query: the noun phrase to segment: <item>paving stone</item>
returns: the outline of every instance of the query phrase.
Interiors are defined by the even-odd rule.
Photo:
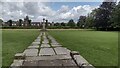
[[[74,57],[74,55],[79,55],[79,52],[77,51],[71,51],[70,54],[73,59]]]
[[[38,44],[31,44],[31,46],[41,46]]]
[[[39,37],[38,35],[37,39],[41,39],[40,35]]]
[[[63,65],[59,63],[59,60],[40,60],[38,64],[40,66],[61,66]]]
[[[55,53],[53,49],[51,48],[42,48],[41,47],[39,56],[48,56],[55,55]]]
[[[44,43],[49,43],[48,39],[45,39],[41,42]]]
[[[47,37],[45,36],[43,36],[43,39],[47,39]]]
[[[82,68],[96,68],[90,64],[82,64],[84,65],[80,66]]]
[[[67,54],[70,55],[70,50],[66,49],[68,48],[61,47],[57,47],[55,48],[54,48],[57,54],[59,55],[63,54]]]
[[[71,54],[75,55],[79,55],[79,52],[77,51],[71,51]]]
[[[46,38],[43,40],[48,41],[48,39]]]
[[[40,66],[59,66],[61,67],[64,66],[62,67],[67,66],[77,66],[73,60],[47,60],[43,61],[45,60],[40,60],[38,64]]]
[[[47,48],[51,46],[48,44],[41,44],[42,49],[43,48]]]
[[[51,40],[52,43],[59,43],[55,40]]]
[[[38,46],[29,46],[28,49],[38,49],[40,47]]]
[[[20,68],[21,65],[22,67],[23,61],[24,60],[14,60],[10,67],[11,68]]]
[[[72,59],[70,55],[55,55],[51,56],[40,56],[30,57],[26,57],[26,60],[58,60],[56,59],[63,60]]]
[[[72,60],[61,60],[61,62],[63,65],[64,66],[77,66],[75,62]]]
[[[39,46],[40,42],[33,42],[32,45],[36,44],[37,45],[38,44]]]
[[[60,44],[56,41],[51,41],[51,44],[54,45],[58,45]]]
[[[23,52],[25,55],[26,56],[37,56],[38,52],[38,49],[27,49]]]
[[[25,54],[23,53],[19,53],[15,54],[15,59],[25,59]]]
[[[42,40],[40,39],[36,39],[35,42],[40,42]]]
[[[27,68],[25,67],[30,68],[37,68],[38,64],[38,61],[28,60],[30,61],[26,60],[25,60],[23,64],[23,68]]]
[[[63,45],[55,44],[51,44],[51,46],[56,47],[61,47]]]
[[[75,63],[71,60],[47,60],[43,61],[45,60],[41,60],[39,61],[24,61],[23,66],[22,68],[74,68],[78,68]],[[69,67],[67,67],[67,66],[68,66]]]
[[[80,67],[82,65],[85,64],[90,64],[80,55],[74,55],[74,59]]]

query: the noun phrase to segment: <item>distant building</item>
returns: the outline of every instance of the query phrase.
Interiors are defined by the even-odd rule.
[[[42,27],[42,23],[44,22],[32,22],[27,15],[24,19],[25,20],[20,19],[17,21],[12,21],[12,26],[27,27],[31,26]],[[1,25],[5,26],[9,26],[9,22],[7,21],[8,22],[3,22],[3,24]],[[48,22],[47,24],[48,26],[52,26],[52,23]]]
[[[22,23],[24,27],[25,26],[29,26],[30,25],[29,21],[30,21],[28,16],[27,15],[25,19],[24,17],[24,22]]]
[[[31,22],[31,26],[41,26],[43,24],[40,22]]]
[[[18,21],[13,21],[12,24],[12,26],[18,26]]]

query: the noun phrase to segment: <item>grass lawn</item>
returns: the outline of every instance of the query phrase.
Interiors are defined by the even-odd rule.
[[[2,56],[2,60],[3,64],[1,65],[5,66],[9,66],[12,62],[14,58],[14,55],[19,52],[23,52],[25,48],[26,50],[27,46],[29,46],[32,42],[32,40],[33,42],[35,38],[39,35],[39,31],[37,30],[2,30],[2,44],[3,44],[2,48],[3,52],[2,50],[3,55]]]
[[[79,51],[82,56],[90,63],[95,66],[117,66],[118,62],[118,33],[116,32],[110,32],[98,31],[94,31],[78,30],[50,30],[49,33],[50,34],[55,38],[56,38],[58,42],[62,44],[64,46],[72,50]]]

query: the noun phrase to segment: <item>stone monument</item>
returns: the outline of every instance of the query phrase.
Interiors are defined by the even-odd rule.
[[[45,18],[43,18],[42,29],[44,32],[46,30],[45,25]]]

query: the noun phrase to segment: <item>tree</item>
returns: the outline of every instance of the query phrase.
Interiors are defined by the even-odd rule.
[[[21,26],[23,20],[21,19],[19,19],[19,26]]]
[[[61,26],[65,26],[67,25],[63,22],[62,21]]]
[[[58,23],[53,24],[56,26],[60,26],[60,23],[56,22]]]
[[[116,6],[113,10],[111,18],[111,22],[113,22],[111,25],[111,27],[116,28],[120,28],[120,1],[117,6],[116,4]]]
[[[84,28],[85,24],[86,16],[80,16],[77,23],[77,26],[81,28]]]
[[[9,27],[10,26],[12,26],[12,22],[14,22],[12,20],[8,20]]]
[[[86,22],[85,27],[88,28],[92,28],[94,25],[94,18],[92,14],[88,14],[87,18],[86,16],[86,20],[85,24]]]
[[[88,28],[93,28],[95,24],[95,15],[98,10],[99,9],[93,9],[95,10],[91,10],[93,11],[89,14],[88,15],[86,18],[86,21],[85,24],[86,22],[85,27]]]
[[[75,27],[75,23],[73,19],[69,20],[69,21],[67,25],[71,27],[71,28]]]
[[[107,29],[110,25],[110,19],[112,11],[115,5],[115,2],[103,2],[100,6],[100,8],[98,8],[96,13],[95,16],[95,26],[98,30],[98,28],[102,28]]]

